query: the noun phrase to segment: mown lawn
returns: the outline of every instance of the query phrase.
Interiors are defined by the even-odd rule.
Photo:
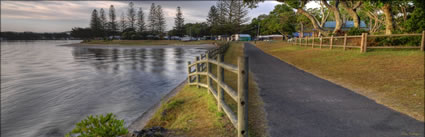
[[[173,131],[173,134],[180,136],[222,136],[231,137],[236,136],[237,131],[230,122],[224,112],[218,112],[216,100],[213,95],[209,94],[206,89],[186,85],[184,88],[168,101],[161,106],[159,110],[155,113],[153,118],[149,121],[146,127],[147,128],[155,126],[162,126]],[[249,98],[248,102],[249,108],[249,130],[248,132],[250,136],[261,137],[266,135],[265,116],[263,108],[263,103],[259,97],[257,88],[251,74],[250,76],[249,85]],[[243,55],[242,43],[232,43],[230,47],[225,54],[224,59],[226,63],[236,64],[237,60],[237,57]],[[225,82],[237,91],[236,75],[229,72],[225,71]],[[231,107],[234,112],[236,112],[236,104],[225,92],[225,102]],[[216,75],[216,66],[212,65],[212,73]],[[205,77],[201,77],[201,82],[205,83]],[[214,82],[213,85],[217,85]]]
[[[336,49],[332,50],[307,47],[292,46],[283,42],[257,42],[257,46],[265,52],[299,68],[318,76],[326,79],[343,86],[370,98],[381,104],[408,115],[420,121],[424,121],[424,53],[416,49],[414,50],[370,50],[366,53],[360,53],[358,49],[344,51],[341,49]]]
[[[138,46],[147,45],[153,46],[156,45],[194,45],[207,44],[211,44],[215,42],[216,41],[211,40],[207,40],[193,41],[184,42],[179,40],[113,40],[109,41],[101,40],[92,40],[88,42],[82,42],[85,44],[89,44],[108,45],[131,45],[135,46],[140,45]]]

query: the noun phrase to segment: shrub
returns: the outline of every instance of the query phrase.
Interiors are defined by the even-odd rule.
[[[367,33],[367,31],[363,29],[356,28],[352,27],[354,28],[350,28],[350,30],[346,33],[349,35],[361,35],[363,33]]]
[[[115,115],[111,114],[113,113],[109,113],[105,116],[101,115],[97,115],[93,117],[92,115],[88,116],[87,118],[76,124],[76,127],[69,133],[65,135],[65,137],[69,137],[73,134],[77,134],[80,137],[114,137],[124,135],[128,133],[128,128],[127,130],[124,126],[124,121],[122,120],[117,120]]]

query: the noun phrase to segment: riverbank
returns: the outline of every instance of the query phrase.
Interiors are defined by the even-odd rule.
[[[81,44],[88,45],[118,45],[137,46],[151,46],[166,45],[170,46],[195,45],[212,44],[218,41],[210,40],[206,40],[190,41],[170,40],[91,40],[89,41],[85,41],[81,42]]]
[[[236,130],[223,112],[218,112],[215,98],[203,88],[197,88],[194,86],[185,85],[183,89],[179,91],[176,95],[168,100],[164,100],[164,102],[152,117],[152,118],[144,128],[147,129],[160,126],[165,128],[170,131],[165,136],[236,136]],[[250,74],[249,87],[249,132],[250,136],[266,136],[265,115],[263,108],[263,103],[259,95],[257,87],[254,81],[254,77]],[[236,64],[237,60],[237,56],[243,56],[242,43],[232,43],[230,47],[226,52],[224,58],[225,62],[231,64]],[[236,75],[228,75],[232,73],[225,71],[225,82],[229,84],[232,87],[236,87]],[[230,96],[225,96],[226,102],[229,102],[229,105],[235,112],[236,108],[236,104],[231,102]]]
[[[376,101],[377,102],[395,110],[408,115],[420,121],[424,121],[424,53],[416,50],[400,50],[396,51],[390,50],[376,50],[365,53],[359,53],[358,50],[347,50],[349,51],[321,49],[308,47],[291,46],[283,42],[257,42],[256,46],[265,52],[274,56],[298,68],[354,91]]]

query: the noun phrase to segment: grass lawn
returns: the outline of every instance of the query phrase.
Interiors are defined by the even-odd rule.
[[[146,127],[147,128],[154,126],[162,126],[175,132],[173,133],[179,136],[194,136],[198,137],[202,136],[237,136],[236,130],[223,112],[218,112],[216,100],[213,95],[209,94],[205,88],[198,88],[195,86],[186,86],[168,101],[161,106],[159,110],[155,113],[153,118],[149,121]],[[250,136],[261,137],[266,136],[265,117],[263,108],[263,104],[260,97],[259,97],[257,88],[251,75],[250,74],[249,87],[249,98],[248,102],[249,108],[249,130],[248,132]],[[237,60],[237,57],[243,55],[241,43],[232,43],[230,47],[226,52],[224,59],[226,63],[236,64]],[[229,72],[225,71],[225,82],[234,89],[236,90],[236,75]],[[225,102],[231,107],[234,112],[236,111],[236,104],[225,92]],[[212,65],[212,73],[216,74],[216,66]],[[205,77],[201,78],[201,82],[205,82]]]
[[[370,50],[366,53],[359,53],[359,49],[344,51],[341,49],[336,49],[332,50],[307,47],[292,46],[283,42],[257,42],[257,46],[265,52],[274,56],[301,69],[350,89],[376,101],[395,110],[408,115],[420,121],[424,121],[424,52],[417,50]]]
[[[85,44],[93,44],[106,45],[110,44],[115,45],[128,45],[139,46],[144,45],[148,46],[157,45],[194,45],[207,44],[211,44],[215,42],[216,41],[211,40],[207,40],[193,41],[184,42],[179,40],[114,40],[110,41],[100,40],[92,40],[89,42],[82,42]]]

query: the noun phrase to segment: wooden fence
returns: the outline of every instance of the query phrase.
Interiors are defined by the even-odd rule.
[[[292,45],[306,46],[310,46],[313,48],[318,46],[320,48],[324,47],[328,47],[331,49],[335,47],[339,47],[344,49],[345,50],[348,48],[359,48],[362,53],[367,51],[367,49],[373,49],[392,48],[413,49],[419,49],[424,52],[425,38],[425,31],[423,31],[422,34],[402,34],[380,35],[368,35],[368,33],[362,33],[362,35],[352,36],[347,36],[347,33],[343,36],[333,36],[333,35],[329,37],[313,37],[315,36],[301,38],[297,38],[296,37],[294,41],[292,41]],[[401,37],[403,36],[421,36],[421,39],[420,46],[368,46],[368,38],[387,37]],[[349,39],[353,39],[354,43],[350,45],[346,43]],[[334,43],[338,40],[343,40],[341,44],[336,44]]]
[[[196,61],[192,63],[188,61],[188,81],[189,85],[194,85],[198,87],[198,88],[202,87],[207,88],[208,92],[213,94],[212,95],[216,98],[219,112],[223,111],[227,116],[238,132],[238,137],[247,137],[248,123],[248,76],[249,72],[248,65],[248,57],[238,57],[238,61],[237,66],[230,64],[224,63],[223,52],[227,49],[229,45],[225,44],[226,45],[215,49],[207,51],[205,54],[201,54],[201,56],[196,57]],[[238,74],[237,75],[237,91],[233,90],[229,85],[224,82],[224,70]],[[224,92],[228,94],[231,98],[236,101],[237,105],[237,116],[225,102],[223,94]],[[216,65],[217,77],[212,72],[211,63]],[[206,84],[200,82],[201,75],[206,76],[207,80]],[[213,88],[212,81],[217,82],[216,86],[217,91]],[[193,66],[195,69],[191,70]]]

